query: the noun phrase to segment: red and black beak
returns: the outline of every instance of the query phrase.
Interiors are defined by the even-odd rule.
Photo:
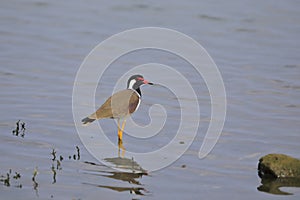
[[[143,83],[146,84],[153,85],[153,83],[146,80],[144,80]]]
[[[145,84],[153,85],[153,83],[146,80],[142,78],[139,78],[137,79],[141,81]]]

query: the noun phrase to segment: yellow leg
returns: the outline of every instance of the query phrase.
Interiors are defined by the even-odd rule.
[[[118,138],[119,142],[122,141],[122,137],[124,129],[126,123],[126,119],[125,119],[122,124],[121,130],[120,128],[119,119],[118,122]]]
[[[118,154],[120,158],[120,150],[122,150],[122,152],[121,157],[124,158],[125,154],[125,147],[123,145],[122,137],[124,129],[126,123],[126,119],[123,121],[121,129],[120,126],[120,121],[118,118],[118,145],[119,149]]]

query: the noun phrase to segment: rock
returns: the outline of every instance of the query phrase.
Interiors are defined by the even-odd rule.
[[[258,169],[258,174],[260,178],[300,178],[300,160],[283,154],[269,154],[265,156],[264,156],[259,160]]]

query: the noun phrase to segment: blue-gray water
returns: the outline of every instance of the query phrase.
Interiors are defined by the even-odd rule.
[[[1,154],[0,175],[3,180],[12,169],[9,188],[1,181],[0,190],[1,199],[96,199],[275,199],[279,196],[257,191],[260,182],[256,170],[259,157],[269,153],[283,153],[299,158],[300,146],[300,56],[300,16],[299,12],[300,2],[291,0],[283,1],[197,1],[107,1],[74,1],[70,2],[58,1],[11,0],[0,2],[0,95],[0,150]],[[170,166],[147,176],[133,177],[137,182],[119,177],[115,171],[104,166],[93,165],[84,162],[98,163],[85,149],[78,136],[73,122],[72,111],[72,89],[76,73],[82,61],[93,47],[110,36],[127,29],[146,26],[158,26],[178,30],[190,36],[203,45],[215,61],[223,77],[226,89],[228,107],[225,125],[220,140],[206,159],[198,160],[198,153],[207,124],[200,127],[197,138],[187,152],[177,161]],[[199,98],[203,104],[202,113],[204,121],[209,118],[209,104],[205,101],[210,98],[205,88],[199,85]],[[147,99],[151,102],[164,94],[153,94],[154,88],[143,87],[145,104],[135,116],[144,116]],[[180,60],[170,59],[168,55],[151,52],[156,62],[179,66]],[[12,132],[18,119],[26,123],[25,138],[13,136]],[[130,56],[126,59],[119,61],[116,65],[140,64],[150,58]],[[52,149],[65,158],[61,162],[61,169],[56,169],[57,161],[53,162],[51,153]],[[298,199],[300,195],[299,188],[288,187],[282,189],[295,194],[283,198]],[[38,185],[34,190],[32,178],[35,167],[39,172],[35,179]],[[76,146],[80,147],[80,160],[74,160],[72,155],[77,155]],[[132,187],[146,195],[130,194]],[[21,173],[21,179],[14,179],[15,172]],[[197,78],[190,73],[191,82],[197,82]],[[143,150],[143,145],[134,144],[135,148]],[[103,83],[102,89],[107,84],[111,88],[114,83]],[[108,131],[116,131],[112,123]],[[55,180],[53,171],[52,164],[56,171]],[[159,140],[152,143],[155,148]]]

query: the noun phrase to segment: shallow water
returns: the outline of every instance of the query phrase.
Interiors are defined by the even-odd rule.
[[[200,2],[165,1],[160,3],[153,1],[118,1],[106,2],[90,1],[86,2],[74,1],[70,4],[62,1],[12,1],[1,2],[0,22],[1,26],[0,37],[0,87],[1,91],[0,150],[2,157],[0,169],[1,180],[6,178],[10,170],[10,186],[6,186],[2,180],[0,187],[1,198],[18,199],[92,199],[100,197],[106,199],[230,199],[273,199],[279,196],[258,191],[260,184],[256,169],[259,157],[269,153],[283,153],[299,158],[300,76],[299,2],[293,1],[276,2],[272,1],[232,1],[224,3],[218,1]],[[198,154],[210,117],[209,94],[202,79],[195,75],[192,68],[179,58],[163,52],[151,51],[139,52],[121,58],[113,64],[107,74],[115,76],[104,76],[99,85],[96,93],[98,104],[102,103],[114,86],[114,82],[123,74],[117,70],[121,65],[123,70],[128,70],[133,66],[149,62],[163,63],[178,69],[194,84],[201,109],[201,122],[197,137],[186,153],[173,164],[161,170],[147,174],[119,173],[115,170],[105,167],[90,155],[81,142],[76,131],[72,114],[72,91],[76,73],[82,61],[93,47],[110,36],[127,29],[145,26],[159,26],[178,30],[192,37],[203,45],[215,61],[223,77],[227,94],[227,117],[221,137],[214,149],[205,159],[199,160]],[[164,133],[145,141],[138,141],[125,135],[125,149],[143,152],[163,146],[174,136],[173,131],[178,124],[178,104],[170,101],[165,91],[154,87],[144,86],[142,90],[144,100],[139,110],[133,117],[138,123],[146,124],[150,121],[147,111],[152,104],[161,103],[169,108],[171,120],[166,125]],[[112,142],[117,142],[113,121],[100,121]],[[19,119],[27,125],[24,138],[12,134]],[[299,187],[281,188],[295,194],[285,197],[291,199],[298,199],[300,195]],[[31,180],[36,167],[38,172],[35,178],[37,185]],[[55,149],[57,157],[53,162],[51,152]],[[16,172],[22,174],[20,179],[13,178]],[[80,160],[78,156],[76,146],[80,147]],[[64,157],[58,166],[59,156]]]

